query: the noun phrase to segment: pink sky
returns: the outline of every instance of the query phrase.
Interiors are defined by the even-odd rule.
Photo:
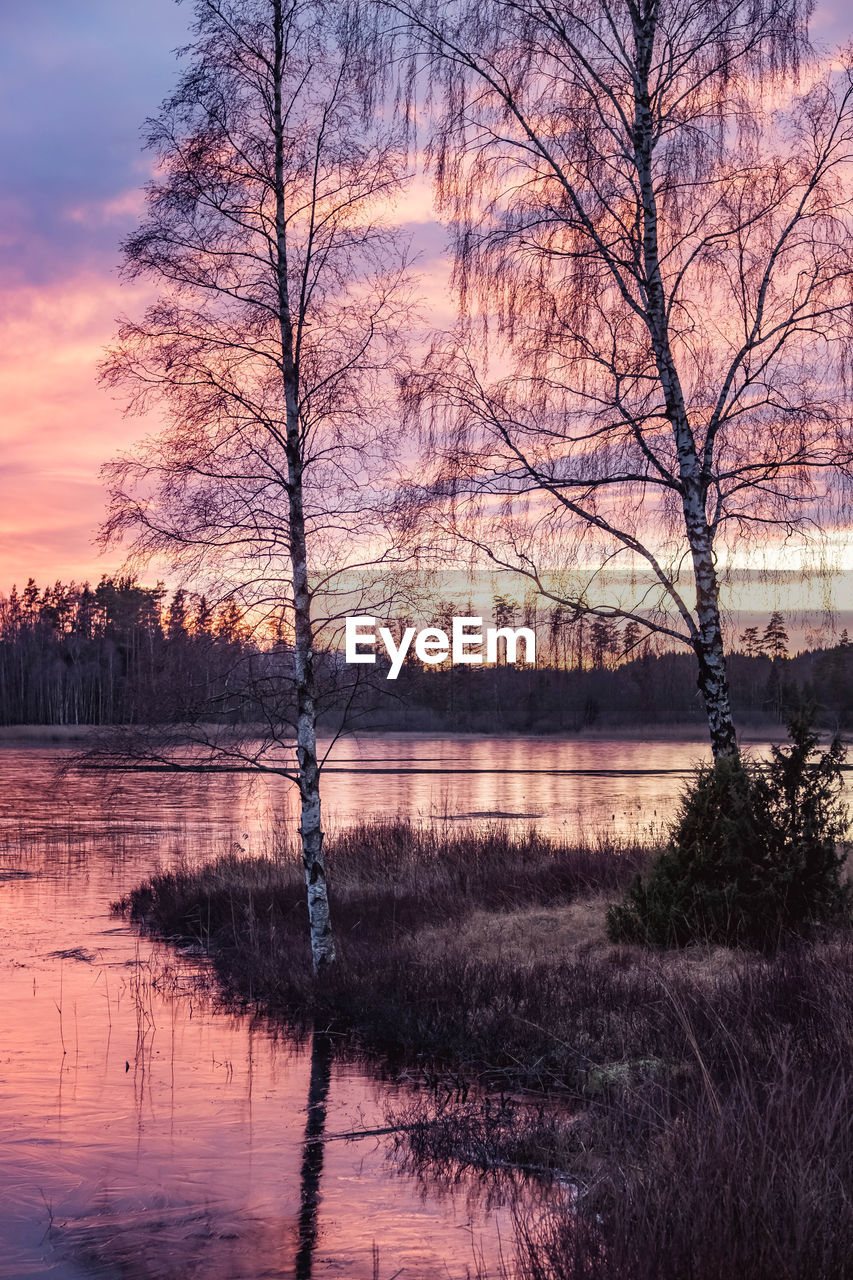
[[[118,283],[119,242],[136,222],[147,162],[139,147],[139,130],[146,114],[154,111],[174,78],[173,48],[181,42],[190,6],[175,7],[170,0],[146,0],[145,6],[117,6],[110,0],[81,0],[71,8],[59,0],[34,0],[26,6],[6,6],[0,17],[0,153],[4,182],[0,213],[0,593],[34,575],[38,581],[94,579],[121,566],[120,551],[100,556],[93,541],[105,507],[98,472],[100,464],[156,426],[155,421],[124,420],[120,407],[95,382],[98,358],[113,334],[118,313],[139,308],[141,296]],[[438,255],[443,234],[432,222],[429,195],[421,183],[402,214],[423,250],[425,293],[447,311],[443,266]],[[852,24],[838,1],[819,7],[813,29],[817,39],[828,44],[848,38]]]

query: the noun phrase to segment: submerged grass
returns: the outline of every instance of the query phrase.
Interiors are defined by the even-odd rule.
[[[230,997],[253,1000],[292,1021],[314,1021],[401,1073],[436,1084],[393,1116],[410,1159],[438,1173],[468,1165],[559,1172],[571,1182],[572,1194],[554,1195],[550,1214],[518,1225],[524,1280],[707,1280],[847,1277],[853,1246],[853,940],[841,929],[782,949],[773,958],[719,947],[656,952],[606,941],[606,908],[648,859],[647,850],[598,843],[582,849],[500,828],[449,832],[397,822],[350,828],[328,841],[331,896],[343,963],[318,986],[311,977],[301,869],[295,856],[257,860],[228,856],[203,867],[156,876],[122,904],[138,922],[156,933],[207,947]]]

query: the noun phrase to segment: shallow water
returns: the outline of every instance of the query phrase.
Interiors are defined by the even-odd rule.
[[[282,779],[252,780],[244,775],[72,774],[57,779],[58,750],[5,747],[0,759],[0,1277],[247,1280],[269,1277],[434,1280],[498,1274],[500,1253],[511,1259],[511,1212],[475,1178],[462,1178],[452,1189],[422,1183],[393,1162],[384,1136],[348,1140],[337,1135],[383,1126],[385,1099],[400,1087],[330,1058],[322,1042],[298,1045],[252,1017],[225,1014],[197,992],[195,960],[139,937],[110,912],[110,904],[157,865],[208,857],[236,841],[249,852],[269,845],[272,822],[286,824],[295,797]],[[665,818],[688,762],[703,753],[696,744],[370,737],[338,744],[325,784],[326,815],[332,825],[383,812],[423,819],[480,821],[496,812],[555,833],[609,826],[639,832]]]

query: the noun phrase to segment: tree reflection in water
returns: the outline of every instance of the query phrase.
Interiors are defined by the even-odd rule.
[[[299,1245],[295,1262],[295,1280],[311,1280],[314,1254],[318,1231],[318,1215],[321,1198],[320,1188],[324,1157],[324,1135],[332,1060],[332,1043],[330,1037],[314,1030],[312,1041],[311,1064],[304,1146],[300,1177],[300,1208],[298,1230]]]

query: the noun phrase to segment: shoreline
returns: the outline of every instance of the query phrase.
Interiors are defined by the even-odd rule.
[[[445,739],[463,742],[495,739],[500,741],[585,742],[619,741],[630,742],[681,742],[698,745],[708,744],[708,735],[703,726],[692,723],[674,723],[644,726],[634,725],[590,728],[571,733],[514,733],[496,730],[492,733],[456,732],[447,728],[435,731],[365,728],[341,735],[341,743],[358,739],[404,738],[411,741]],[[100,736],[109,737],[112,731],[127,731],[136,728],[148,729],[152,726],[104,725],[63,725],[25,724],[0,726],[0,747],[25,745],[44,746],[70,746],[87,743]],[[787,741],[784,725],[745,725],[738,735],[743,746]],[[249,732],[244,735],[236,734],[230,735],[233,739],[260,737]],[[318,741],[323,742],[327,735],[319,734]]]
[[[296,858],[249,860],[229,855],[200,867],[154,876],[114,907],[147,933],[211,958],[210,976],[226,1003],[319,1038],[332,1052],[373,1063],[380,1076],[421,1086],[413,1102],[388,1097],[386,1129],[404,1160],[429,1178],[469,1169],[490,1177],[529,1175],[547,1185],[574,1188],[565,1206],[558,1196],[546,1221],[521,1237],[534,1276],[596,1275],[602,1280],[625,1280],[637,1255],[658,1258],[658,1275],[685,1275],[684,1258],[707,1260],[700,1280],[721,1275],[778,1276],[778,1256],[749,1225],[760,1219],[768,1237],[792,1259],[791,1275],[845,1276],[853,1235],[846,1176],[853,1168],[853,1128],[843,1122],[853,1091],[849,1055],[844,1052],[853,1031],[853,939],[848,928],[834,929],[774,954],[700,944],[668,951],[610,942],[606,932],[607,909],[652,854],[637,845],[581,846],[525,835],[425,832],[391,823],[368,825],[330,838],[328,850],[340,964],[315,980],[304,927],[302,871]]]

